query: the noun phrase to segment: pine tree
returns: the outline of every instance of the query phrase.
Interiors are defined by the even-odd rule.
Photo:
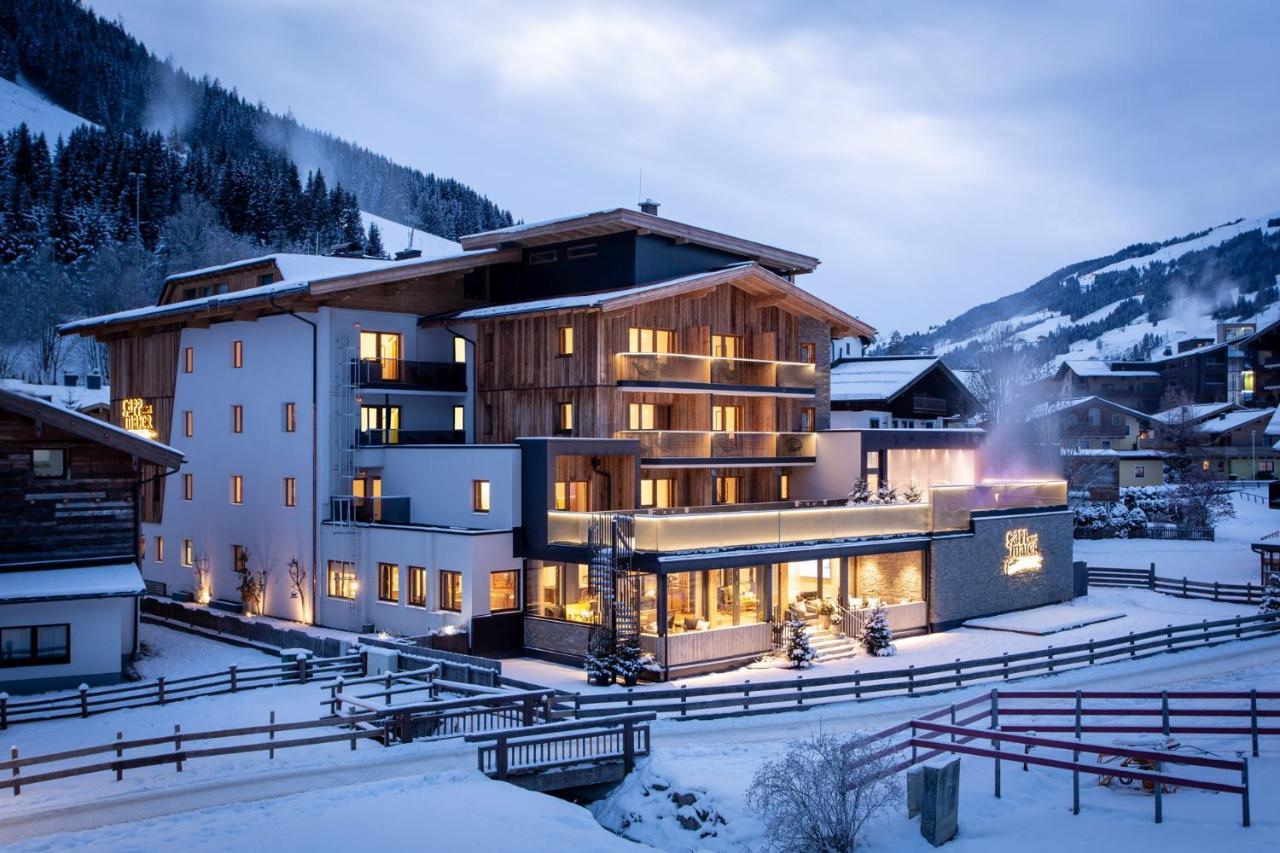
[[[882,657],[896,655],[896,649],[885,609],[881,606],[877,606],[873,611],[862,635],[862,643],[865,649],[870,655]]]
[[[872,499],[872,503],[887,504],[897,503],[898,495],[896,488],[886,482],[880,485],[876,491]]]
[[[607,626],[600,626],[593,631],[589,641],[588,650],[584,663],[588,678],[593,684],[604,685],[613,685],[617,670],[617,652],[612,631]]]
[[[808,634],[808,627],[803,619],[790,619],[786,621],[787,637],[785,647],[785,655],[791,668],[799,669],[808,668],[818,657],[817,651],[811,646]]]
[[[1264,587],[1261,612],[1265,614],[1280,614],[1280,571],[1273,571],[1268,574],[1267,581]]]
[[[653,664],[653,657],[645,652],[638,637],[630,637],[619,644],[614,661],[614,670],[617,676],[627,685],[633,685]]]
[[[902,492],[901,497],[909,503],[919,503],[923,498],[923,493],[913,480]]]
[[[367,236],[364,248],[364,255],[377,258],[385,258],[387,255],[381,238],[380,231],[376,222],[370,222]]]
[[[868,503],[872,497],[872,493],[868,482],[864,479],[858,479],[852,485],[848,497],[849,504],[861,504]]]

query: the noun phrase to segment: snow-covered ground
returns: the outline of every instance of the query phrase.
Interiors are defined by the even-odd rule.
[[[1075,542],[1075,558],[1097,566],[1147,569],[1154,562],[1158,576],[1176,578],[1187,577],[1193,580],[1259,584],[1260,580],[1259,556],[1249,548],[1264,535],[1280,529],[1280,511],[1271,510],[1266,505],[1236,496],[1233,502],[1238,515],[1219,524],[1213,542],[1135,539],[1079,540]]]
[[[461,245],[455,242],[419,229],[413,229],[409,226],[365,211],[361,211],[362,228],[367,232],[371,223],[377,223],[384,248],[389,255],[410,247],[409,243],[412,237],[412,248],[420,249],[424,257],[429,257],[456,254],[462,251]]]
[[[160,677],[173,678],[214,672],[235,665],[239,667],[261,666],[279,662],[279,658],[252,649],[215,641],[192,634],[146,623],[140,626],[141,655],[135,666],[138,675],[145,679],[154,679]]]
[[[58,137],[67,138],[75,127],[92,123],[59,107],[34,90],[0,77],[0,130],[9,130],[25,122],[32,133],[44,133],[51,149]]]

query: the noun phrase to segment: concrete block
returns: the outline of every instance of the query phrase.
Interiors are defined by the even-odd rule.
[[[367,675],[371,676],[383,674],[389,672],[398,672],[399,654],[396,650],[372,646],[367,646],[366,650],[367,656]]]
[[[920,813],[924,782],[924,765],[915,765],[908,769],[906,775],[906,787],[907,815],[910,820]]]
[[[921,810],[921,835],[934,846],[940,846],[954,837],[958,829],[958,810],[960,758],[954,757],[940,764],[924,765]]]

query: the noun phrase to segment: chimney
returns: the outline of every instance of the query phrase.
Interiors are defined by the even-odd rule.
[[[417,258],[420,257],[422,253],[420,249],[415,249],[410,248],[398,251],[394,255],[394,260],[399,261]]]
[[[659,204],[651,199],[646,199],[639,203],[639,210],[643,213],[656,216],[658,215]]]

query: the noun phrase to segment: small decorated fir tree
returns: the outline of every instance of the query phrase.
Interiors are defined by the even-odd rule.
[[[630,637],[619,644],[617,653],[614,660],[614,671],[624,684],[630,686],[635,684],[642,674],[649,670],[653,665],[653,656],[643,650],[639,637]]]
[[[1263,592],[1263,600],[1261,606],[1262,614],[1280,614],[1280,572],[1272,571],[1268,576]]]
[[[868,503],[872,497],[872,492],[868,483],[865,479],[858,479],[853,483],[848,496],[848,500],[850,504],[859,504]]]
[[[785,654],[791,668],[802,669],[808,667],[816,660],[818,653],[810,644],[806,622],[800,619],[791,619],[786,622],[788,634],[785,646]]]
[[[877,606],[873,611],[862,635],[862,644],[868,653],[875,656],[891,656],[896,654],[896,648],[888,621],[886,612],[882,606]]]
[[[902,498],[909,503],[919,503],[923,498],[923,493],[913,480],[906,487],[902,493]]]
[[[896,488],[886,482],[880,485],[872,499],[872,503],[885,504],[890,504],[898,502],[898,494]]]
[[[616,650],[612,631],[607,627],[602,626],[595,629],[590,638],[588,650],[584,663],[588,678],[591,683],[599,685],[608,685],[614,682],[617,666],[618,655]]]

